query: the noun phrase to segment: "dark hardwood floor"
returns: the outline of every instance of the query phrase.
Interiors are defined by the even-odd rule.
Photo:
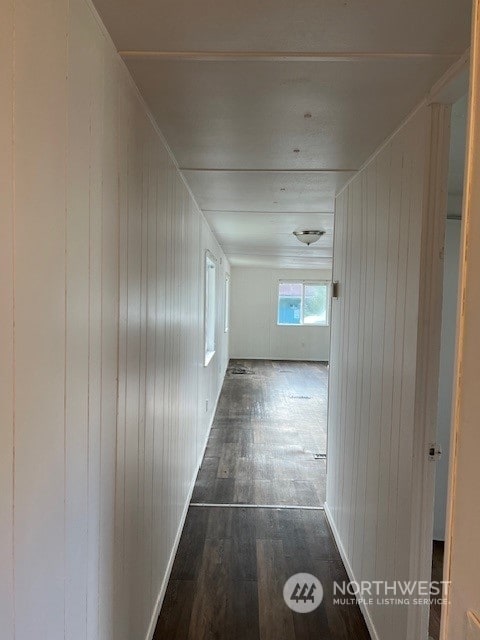
[[[215,507],[190,507],[154,640],[212,639],[225,640],[335,640],[340,639],[365,640],[370,639],[358,607],[333,605],[332,580],[344,581],[347,577],[322,511],[282,509]],[[326,593],[319,608],[308,614],[293,613],[285,604],[282,593],[284,584],[288,577],[299,572],[311,573],[320,579]]]
[[[432,567],[432,581],[437,582],[441,582],[443,578],[444,548],[444,542],[433,540]],[[441,604],[435,603],[430,606],[429,637],[433,640],[439,640],[440,634],[441,611],[442,609]]]
[[[326,366],[318,363],[236,360],[231,362],[225,380],[204,458],[193,494],[192,502],[322,506],[325,500],[326,458],[315,459],[315,454],[326,454],[328,371]],[[234,373],[239,370],[247,370],[246,374]]]
[[[234,361],[230,367],[245,367],[254,373],[236,374],[231,371],[227,374],[203,464],[197,482],[192,503],[211,503],[204,506],[190,506],[153,640],[369,640],[370,636],[357,604],[339,605],[333,603],[333,581],[348,580],[324,514],[318,507],[323,502],[325,463],[314,459],[314,453],[325,453],[326,420],[327,368],[320,364],[253,361]],[[288,577],[299,572],[311,573],[320,580],[324,589],[324,597],[319,607],[310,613],[294,613],[283,601],[283,586]],[[279,508],[240,506],[240,502],[247,504],[284,505]],[[313,506],[318,508],[283,508],[287,505]],[[213,503],[233,503],[239,506],[211,506]]]

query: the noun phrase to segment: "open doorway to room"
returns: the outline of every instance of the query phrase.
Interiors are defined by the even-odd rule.
[[[331,272],[327,269],[297,269],[266,267],[236,267],[232,269],[231,360],[217,414],[219,420],[235,421],[231,429],[240,429],[240,419],[249,431],[241,431],[239,436],[245,440],[237,462],[238,485],[231,501],[263,505],[285,505],[323,508],[326,489],[326,451],[330,325]],[[223,401],[228,405],[228,412],[222,416]],[[248,491],[240,485],[249,484]]]
[[[449,156],[447,220],[445,230],[443,292],[439,379],[437,430],[436,444],[438,453],[435,484],[432,571],[432,581],[439,582],[443,581],[445,531],[452,417],[452,402],[455,360],[455,346],[457,326],[458,288],[461,238],[461,228],[466,140],[466,131],[468,99],[465,95],[452,106],[450,151]],[[429,634],[431,640],[440,640],[441,604],[433,604],[430,611]]]

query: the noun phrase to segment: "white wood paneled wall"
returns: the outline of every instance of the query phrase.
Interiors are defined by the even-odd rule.
[[[337,198],[333,279],[340,281],[340,297],[333,302],[328,450],[327,513],[351,576],[356,580],[388,580],[429,579],[429,560],[422,535],[431,536],[433,509],[433,463],[426,467],[428,438],[435,428],[441,298],[443,223],[446,212],[446,175],[450,108],[437,105],[421,108],[389,139]],[[365,613],[373,636],[382,640],[402,640],[426,637],[425,618],[429,612],[415,607],[366,606]]]
[[[1,348],[0,407],[0,624],[2,640],[109,640],[143,640],[150,633],[191,488],[210,425],[228,359],[228,334],[223,333],[223,286],[228,263],[186,187],[166,147],[95,12],[85,0],[2,0],[0,87],[0,342]],[[203,255],[208,248],[217,257],[217,352],[207,368],[203,366]]]
[[[233,267],[231,273],[231,330],[230,349],[232,358],[329,361],[330,327],[310,326],[281,326],[277,325],[278,301],[278,284],[280,280],[331,280],[331,270],[311,270]]]
[[[13,253],[14,220],[13,213],[14,194],[13,183],[13,88],[14,67],[13,62],[13,31],[14,18],[13,3],[2,3],[2,19],[0,23],[0,111],[0,312],[0,627],[8,640],[14,637],[14,600],[13,585],[14,577],[13,554],[13,505],[14,433],[13,428],[14,410],[14,354],[13,331],[14,326]]]

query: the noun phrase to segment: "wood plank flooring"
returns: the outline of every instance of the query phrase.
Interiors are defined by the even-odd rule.
[[[325,452],[327,368],[319,364],[246,361],[234,361],[231,367],[245,367],[254,373],[227,375],[202,468],[199,474],[192,502],[210,503],[206,506],[190,506],[153,640],[369,640],[369,635],[358,605],[333,605],[333,581],[348,580],[323,511],[317,509],[211,506],[211,503],[289,504],[320,505],[323,501],[325,462],[314,461],[313,454]],[[325,592],[321,605],[309,614],[293,613],[283,601],[283,585],[290,576],[300,572],[312,573],[321,581]]]
[[[370,638],[358,607],[333,605],[332,583],[348,579],[322,511],[233,507],[190,507],[187,519],[153,640],[338,640],[366,640]],[[293,613],[285,604],[282,596],[284,582],[292,575],[300,572],[312,573],[321,581],[325,591],[324,599],[319,608],[308,614]]]
[[[317,363],[232,360],[225,380],[204,458],[193,494],[192,502],[323,506],[325,499],[326,459],[315,460],[315,454],[326,454],[328,370],[325,365]],[[238,375],[233,371],[245,369],[248,373]]]
[[[443,578],[444,548],[444,542],[433,540],[432,565],[432,581],[437,582],[441,582]],[[442,609],[441,604],[435,603],[430,606],[429,633],[429,637],[433,640],[439,640],[440,634],[441,613]]]

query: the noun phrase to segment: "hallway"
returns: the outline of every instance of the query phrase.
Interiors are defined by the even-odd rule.
[[[480,0],[246,1],[145,0],[0,0],[0,353],[0,640],[264,639],[427,640],[431,596],[432,540],[445,541],[445,556],[434,554],[433,568],[452,588],[442,608],[433,606],[431,636],[457,640],[468,630],[480,638],[480,555],[473,552],[480,533],[478,457],[480,274]],[[336,581],[347,573],[358,598],[332,599]],[[456,227],[458,256],[449,260],[447,228]],[[447,382],[441,346],[448,333],[451,365]],[[390,598],[392,587],[402,586],[419,601]],[[443,303],[451,296],[451,322],[443,323]],[[328,387],[328,461],[326,425]]]
[[[328,383],[328,370],[324,364],[313,363],[252,360],[231,360],[226,375],[203,461],[192,497],[193,503],[241,503],[261,505],[301,505],[319,507],[325,502],[327,401]]]
[[[348,579],[322,509],[325,492],[325,459],[314,454],[325,454],[328,370],[323,364],[242,360],[230,362],[205,454],[198,476],[154,638],[158,640],[245,639],[280,640],[285,639],[366,640],[370,637],[358,607],[333,605],[333,582]],[[321,582],[325,592],[322,604],[310,614],[293,613],[284,603],[282,592],[286,579],[299,572],[313,573]]]

